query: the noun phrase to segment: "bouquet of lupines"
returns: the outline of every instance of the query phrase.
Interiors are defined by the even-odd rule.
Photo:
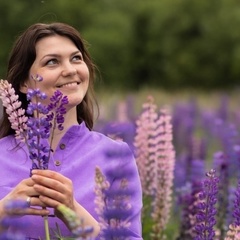
[[[65,96],[57,89],[50,98],[50,102],[47,106],[42,103],[47,97],[45,93],[41,92],[39,88],[33,89],[29,89],[27,93],[27,99],[29,102],[26,112],[21,106],[21,102],[18,100],[18,96],[10,83],[6,80],[0,79],[0,97],[11,124],[11,128],[15,131],[15,138],[25,143],[29,151],[29,157],[32,162],[32,167],[30,170],[30,176],[32,169],[48,169],[48,164],[51,153],[52,152],[51,147],[55,129],[63,130],[64,116],[66,112],[65,106],[68,102],[67,96]],[[80,236],[90,231],[88,228],[85,233],[81,227],[81,224],[75,215],[75,218],[65,218],[69,221],[69,225],[73,225],[75,226],[72,230],[74,230],[73,234]],[[45,224],[46,240],[50,240],[49,233],[47,215],[44,219]],[[69,212],[73,215],[67,207],[62,206],[59,210],[64,214],[69,216]],[[36,75],[31,77],[33,81],[40,82],[44,79],[40,76]],[[43,143],[43,139],[50,139],[49,146]],[[75,232],[77,228],[80,232]],[[78,228],[74,225],[79,224]]]
[[[4,106],[9,117],[8,118],[11,124],[11,128],[15,131],[15,137],[27,145],[29,152],[29,156],[32,161],[32,169],[47,169],[51,151],[51,141],[53,137],[55,129],[63,130],[64,115],[66,112],[64,105],[68,104],[68,99],[59,90],[55,91],[53,96],[50,98],[50,102],[47,106],[41,102],[47,98],[46,94],[37,89],[29,89],[27,93],[27,99],[29,102],[26,113],[25,115],[25,110],[21,108],[21,103],[18,99],[18,95],[15,94],[15,91],[7,80],[0,80],[0,97],[2,100]],[[32,76],[32,81],[40,82],[44,79],[37,74],[36,76]],[[42,139],[50,139],[50,144],[48,147],[42,143]]]

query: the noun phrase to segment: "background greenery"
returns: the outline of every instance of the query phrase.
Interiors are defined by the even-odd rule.
[[[0,75],[3,79],[5,75],[8,54],[15,39],[26,27],[35,22],[46,22],[59,21],[68,23],[77,28],[89,43],[89,50],[100,70],[102,81],[100,86],[121,89],[139,89],[143,87],[158,87],[168,89],[176,89],[188,87],[207,89],[216,89],[237,88],[240,77],[240,2],[236,0],[123,0],[69,0],[9,0],[0,2]]]

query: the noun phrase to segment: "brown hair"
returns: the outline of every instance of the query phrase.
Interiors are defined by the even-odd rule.
[[[94,90],[93,88],[96,68],[85,46],[85,41],[81,37],[78,31],[73,27],[63,23],[52,23],[48,24],[38,23],[31,26],[19,36],[14,45],[10,54],[8,65],[7,74],[7,79],[12,85],[15,90],[16,94],[19,94],[19,99],[22,103],[22,108],[26,109],[28,104],[26,97],[26,94],[20,93],[20,87],[28,77],[30,68],[35,60],[36,56],[36,51],[35,47],[37,42],[41,39],[49,36],[58,35],[66,37],[70,39],[82,53],[84,61],[88,67],[90,75],[89,86],[88,90],[83,100],[77,107],[77,119],[78,123],[85,121],[86,125],[90,130],[93,128],[94,116],[94,105],[98,106],[94,94]],[[3,116],[1,120],[0,127],[0,138],[14,133],[9,122],[8,117],[4,110]]]

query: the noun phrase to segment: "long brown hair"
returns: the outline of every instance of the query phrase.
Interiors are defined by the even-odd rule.
[[[16,94],[20,95],[18,100],[22,102],[22,108],[26,109],[28,104],[26,97],[26,94],[20,93],[20,87],[28,77],[30,68],[35,60],[36,56],[36,43],[41,39],[49,36],[58,35],[66,37],[70,39],[82,53],[84,61],[88,67],[90,75],[89,83],[89,87],[87,92],[83,100],[77,107],[77,119],[78,123],[85,121],[86,125],[90,130],[93,128],[94,116],[94,107],[97,106],[98,111],[98,105],[96,101],[93,88],[96,68],[86,48],[86,43],[81,37],[78,31],[73,27],[63,23],[52,23],[48,24],[38,23],[31,26],[19,36],[14,45],[10,54],[9,59],[6,78],[12,85],[15,90]],[[4,110],[3,116],[1,120],[0,127],[0,138],[1,138],[14,133],[12,129],[7,115]]]

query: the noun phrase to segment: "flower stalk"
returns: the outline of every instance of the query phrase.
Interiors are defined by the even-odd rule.
[[[195,240],[213,240],[215,236],[214,225],[216,224],[216,220],[215,217],[217,212],[215,206],[217,202],[218,186],[219,182],[219,178],[215,174],[215,170],[212,169],[206,174],[207,178],[203,183],[203,189],[198,195],[198,202],[196,205],[197,210],[196,217],[196,222],[195,229],[196,235]]]

